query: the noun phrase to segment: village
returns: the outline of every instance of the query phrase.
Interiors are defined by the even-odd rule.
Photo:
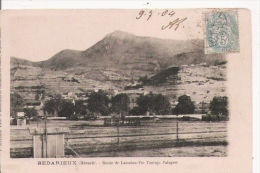
[[[153,155],[153,150],[166,147],[165,152],[174,145],[186,146],[195,145],[200,145],[202,139],[207,139],[207,145],[213,145],[205,155],[226,156],[226,123],[228,119],[226,89],[226,62],[212,66],[202,63],[193,65],[172,66],[159,72],[149,75],[125,73],[117,69],[109,69],[91,68],[61,71],[16,64],[12,64],[11,73],[11,157],[15,158],[26,157],[82,157],[111,156],[110,152],[116,150],[116,156],[139,156],[139,152],[130,152],[137,150],[141,153],[148,149]],[[32,146],[32,138],[40,143],[47,140],[47,130],[43,130],[48,128],[48,134],[55,139],[65,138],[65,143],[57,145],[50,141],[48,145],[55,149],[57,153],[44,153],[46,149],[41,149],[36,146]],[[198,153],[188,153],[184,148],[179,156],[193,155],[201,155],[201,148],[197,149]],[[220,111],[211,106],[218,104],[225,105]],[[212,148],[219,148],[219,153],[212,153]],[[169,152],[176,156],[177,149]],[[37,135],[42,135],[42,140],[38,141]],[[217,123],[207,123],[212,121]]]
[[[88,94],[102,90],[106,91],[109,98],[119,94],[128,94],[130,101],[130,110],[136,106],[136,100],[138,96],[147,94],[151,92],[156,93],[160,93],[163,95],[167,95],[170,101],[171,107],[175,107],[178,103],[178,98],[182,95],[186,95],[190,96],[195,105],[195,113],[206,113],[209,109],[209,104],[214,96],[226,96],[225,87],[226,64],[215,66],[207,66],[205,62],[197,65],[183,65],[181,66],[177,76],[177,80],[172,80],[167,76],[167,81],[159,85],[144,85],[137,79],[141,76],[132,76],[117,73],[116,69],[107,69],[103,70],[97,69],[91,69],[74,74],[62,71],[56,71],[48,69],[44,69],[37,67],[18,65],[13,65],[11,72],[11,93],[18,93],[22,97],[24,102],[23,104],[24,108],[34,108],[39,112],[39,116],[44,116],[42,109],[46,100],[50,100],[54,94],[60,94],[63,99],[70,101],[75,104],[75,100],[83,100],[87,105]]]

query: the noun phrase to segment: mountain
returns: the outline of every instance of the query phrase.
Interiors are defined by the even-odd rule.
[[[35,64],[35,63],[28,60],[21,59],[16,57],[11,57],[11,64],[14,65],[18,65],[19,63],[19,65],[34,66]]]
[[[55,70],[65,70],[71,68],[81,67],[104,68],[112,68],[128,70],[135,70],[148,71],[161,70],[173,65],[194,64],[205,62],[211,64],[218,62],[224,61],[224,55],[220,54],[205,55],[204,52],[203,40],[175,40],[136,36],[132,34],[120,31],[116,31],[109,34],[85,51],[67,50],[62,50],[46,61],[36,62],[37,63],[19,60],[12,58],[11,62],[19,62],[21,64],[30,64],[32,65]],[[196,45],[192,44],[196,41]]]

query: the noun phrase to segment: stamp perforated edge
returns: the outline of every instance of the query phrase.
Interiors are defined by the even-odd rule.
[[[223,53],[221,54],[230,53],[239,53],[240,51],[240,43],[239,26],[239,16],[238,9],[236,8],[227,8],[223,9],[217,8],[208,8],[207,11],[203,12],[202,15],[202,22],[203,20],[202,24],[203,32],[204,48],[204,53],[207,54],[219,54]],[[207,52],[206,49],[207,49],[206,46],[206,24],[205,19],[206,21],[205,17],[207,13],[212,13],[221,12],[219,11],[224,12],[233,12],[235,11],[237,16],[235,17],[237,17],[238,33],[238,51],[233,51],[231,50],[223,52]]]

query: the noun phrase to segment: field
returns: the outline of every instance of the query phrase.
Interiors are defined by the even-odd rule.
[[[119,136],[117,136],[117,127],[113,126],[103,126],[103,119],[88,121],[52,121],[48,122],[48,127],[69,127],[70,131],[65,137],[66,144],[65,145],[65,153],[67,157],[205,157],[220,157],[227,156],[227,122],[217,122],[185,121],[178,120],[178,129],[177,127],[177,119],[159,119],[141,120],[141,126],[119,126]],[[34,122],[24,127],[11,126],[11,157],[32,157],[32,137],[29,133],[29,128],[36,128],[36,123]],[[43,121],[38,127],[43,127]]]

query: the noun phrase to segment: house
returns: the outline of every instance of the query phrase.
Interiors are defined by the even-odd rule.
[[[33,100],[27,100],[25,103],[24,108],[35,108],[38,112],[39,116],[44,116],[44,113],[42,109],[44,105],[44,101],[42,100],[43,101]]]
[[[74,92],[68,91],[70,92],[66,92],[62,94],[62,96],[64,99],[68,99],[76,96],[72,93]]]
[[[38,110],[39,110],[43,107],[44,103],[43,101],[33,100],[27,100],[25,103],[24,108],[34,108]]]

